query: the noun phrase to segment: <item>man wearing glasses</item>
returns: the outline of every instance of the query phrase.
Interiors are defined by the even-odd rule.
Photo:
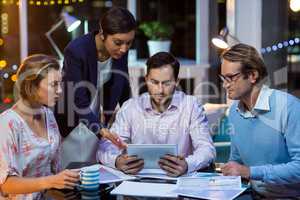
[[[230,108],[229,117],[229,122],[232,126],[231,133],[231,151],[229,161],[221,168],[224,175],[234,175],[241,176],[246,179],[250,180],[253,189],[259,194],[265,197],[271,198],[276,197],[300,197],[300,104],[299,99],[287,93],[267,87],[263,83],[267,76],[267,71],[264,63],[255,48],[244,44],[237,44],[223,53],[221,57],[222,61],[220,78],[223,82],[223,86],[226,90],[229,99],[236,100]]]
[[[197,98],[176,90],[179,81],[178,76],[180,65],[176,58],[170,54],[165,52],[159,52],[148,59],[147,64],[147,72],[145,80],[148,91],[137,98],[133,98],[125,102],[117,114],[116,119],[112,126],[111,130],[118,134],[126,143],[139,144],[178,144],[178,156],[172,155],[167,155],[161,158],[159,162],[160,168],[166,172],[168,176],[179,176],[186,173],[191,172],[208,167],[215,158],[215,149],[211,138],[209,132],[208,122],[202,106],[198,103]],[[102,143],[99,147],[98,157],[101,162],[129,174],[136,174],[143,168],[144,164],[142,159],[134,156],[130,156],[123,154],[109,142],[101,141]]]

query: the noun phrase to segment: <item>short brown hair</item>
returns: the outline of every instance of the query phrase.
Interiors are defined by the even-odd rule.
[[[148,75],[151,69],[160,68],[166,65],[170,65],[173,70],[173,74],[176,81],[177,80],[180,68],[180,64],[176,58],[170,53],[166,52],[158,52],[149,58],[146,63],[147,67],[147,75]]]
[[[17,72],[17,82],[18,92],[21,97],[22,98],[26,100],[30,103],[33,103],[37,101],[36,91],[39,85],[39,84],[45,77],[51,68],[52,69],[59,70],[60,66],[57,60],[53,57],[47,55],[41,54],[34,54],[36,55],[27,56],[29,57],[25,58]]]
[[[224,59],[231,62],[238,62],[241,64],[242,68],[242,73],[246,75],[251,71],[257,70],[256,71],[258,72],[259,76],[257,80],[257,82],[261,81],[263,79],[268,75],[267,70],[262,58],[261,57],[255,48],[249,45],[241,43],[238,44],[233,46],[224,52],[222,53],[221,57],[222,61]]]

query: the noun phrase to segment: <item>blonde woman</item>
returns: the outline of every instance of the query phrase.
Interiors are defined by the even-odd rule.
[[[60,85],[61,81],[61,75],[58,62],[53,58],[46,55],[38,54],[30,56],[24,60],[17,73],[18,81],[17,81],[19,100],[9,109],[3,112],[0,116],[0,189],[1,195],[9,199],[43,199],[43,191],[47,189],[54,188],[60,189],[65,188],[72,189],[75,185],[79,178],[77,171],[65,170],[60,172],[60,135],[56,121],[52,112],[48,107],[54,106],[60,95],[62,90]]]

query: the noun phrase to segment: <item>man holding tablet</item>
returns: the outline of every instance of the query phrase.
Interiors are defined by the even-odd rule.
[[[132,98],[123,104],[117,115],[111,130],[116,133],[126,142],[130,144],[177,144],[178,151],[178,155],[165,155],[159,159],[159,167],[167,173],[167,175],[175,177],[204,168],[210,165],[215,158],[216,153],[209,131],[208,122],[203,107],[198,103],[197,98],[176,90],[179,81],[178,76],[180,65],[176,58],[170,54],[165,52],[159,52],[148,59],[147,64],[147,72],[145,80],[148,91],[137,98]],[[142,158],[135,156],[131,156],[123,152],[123,153],[108,141],[101,141],[97,155],[99,161],[105,164],[118,169],[129,174],[137,174],[144,166],[144,162]]]

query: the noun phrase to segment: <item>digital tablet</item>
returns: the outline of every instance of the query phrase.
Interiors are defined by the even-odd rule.
[[[158,162],[160,158],[167,154],[176,155],[174,156],[178,155],[177,146],[176,144],[128,144],[127,153],[132,156],[135,155],[139,157],[144,159],[144,169],[160,169]]]

